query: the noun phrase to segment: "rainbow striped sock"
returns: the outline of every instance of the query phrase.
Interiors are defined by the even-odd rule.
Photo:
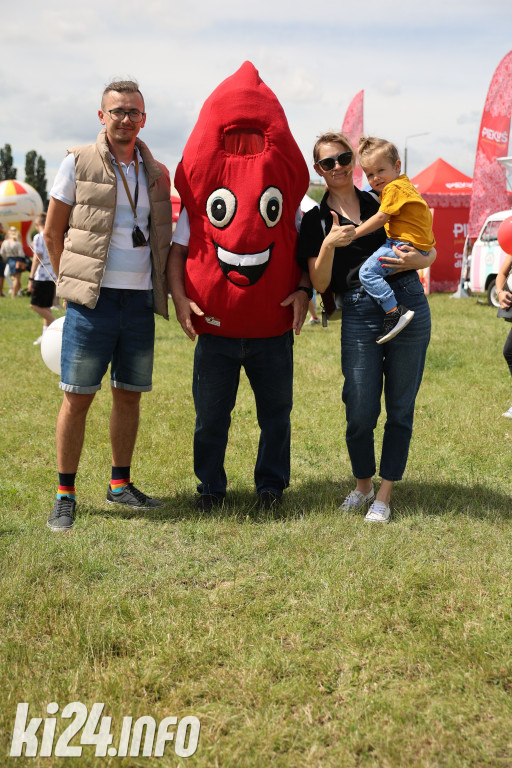
[[[130,467],[120,467],[112,466],[112,470],[111,481],[110,486],[113,493],[118,493],[122,492],[125,487],[130,483]]]
[[[69,497],[75,499],[75,481],[76,473],[63,473],[59,472],[59,482],[57,494],[57,499],[68,496]]]
[[[111,489],[113,493],[118,493],[122,491],[130,482],[130,478],[126,478],[122,479],[115,479],[117,480],[111,479]]]
[[[59,499],[66,496],[75,499],[75,486],[65,486],[59,484],[57,494],[57,499]]]

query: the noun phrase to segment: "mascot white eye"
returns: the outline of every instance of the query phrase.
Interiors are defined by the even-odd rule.
[[[267,227],[272,228],[278,223],[281,217],[283,208],[283,196],[281,192],[278,188],[271,186],[266,189],[260,197],[259,210],[262,217]]]
[[[229,225],[235,215],[237,207],[237,200],[234,194],[228,188],[220,188],[213,191],[209,196],[206,203],[206,210],[208,218],[211,224],[217,228],[222,229]]]

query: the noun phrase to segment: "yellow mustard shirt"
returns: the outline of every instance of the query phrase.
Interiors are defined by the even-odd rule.
[[[416,248],[423,251],[428,251],[436,244],[432,230],[432,215],[427,204],[405,174],[402,174],[396,179],[386,185],[380,196],[380,210],[391,217],[384,227],[388,238],[411,243]]]

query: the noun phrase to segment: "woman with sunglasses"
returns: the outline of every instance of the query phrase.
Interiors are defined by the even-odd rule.
[[[318,138],[313,152],[315,170],[326,182],[326,192],[319,206],[306,213],[302,221],[299,243],[299,259],[308,268],[312,284],[319,293],[332,289],[338,305],[342,304],[342,347],[343,399],[346,410],[346,442],[356,486],[345,499],[339,510],[352,512],[368,508],[365,521],[389,522],[391,494],[394,482],[403,478],[412,432],[415,400],[421,381],[430,333],[430,310],[416,269],[428,267],[435,260],[436,252],[433,248],[426,256],[410,245],[394,250],[397,260],[383,259],[383,264],[394,268],[394,273],[386,278],[392,286],[398,301],[414,311],[414,317],[405,329],[389,343],[375,344],[382,327],[382,310],[364,290],[359,280],[359,268],[387,239],[383,228],[354,240],[355,227],[375,214],[379,208],[379,201],[373,194],[356,189],[353,182],[355,159],[351,144],[341,133],[326,133]],[[383,388],[386,402],[386,418],[380,465],[381,484],[375,496],[373,481],[375,471],[374,432],[381,409],[381,397]]]

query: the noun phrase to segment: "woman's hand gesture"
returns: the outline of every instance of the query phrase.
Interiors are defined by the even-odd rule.
[[[330,231],[325,238],[325,243],[331,247],[345,247],[349,245],[354,238],[355,230],[355,225],[339,225],[339,217],[337,213],[333,211],[331,211],[333,219],[333,223]]]

